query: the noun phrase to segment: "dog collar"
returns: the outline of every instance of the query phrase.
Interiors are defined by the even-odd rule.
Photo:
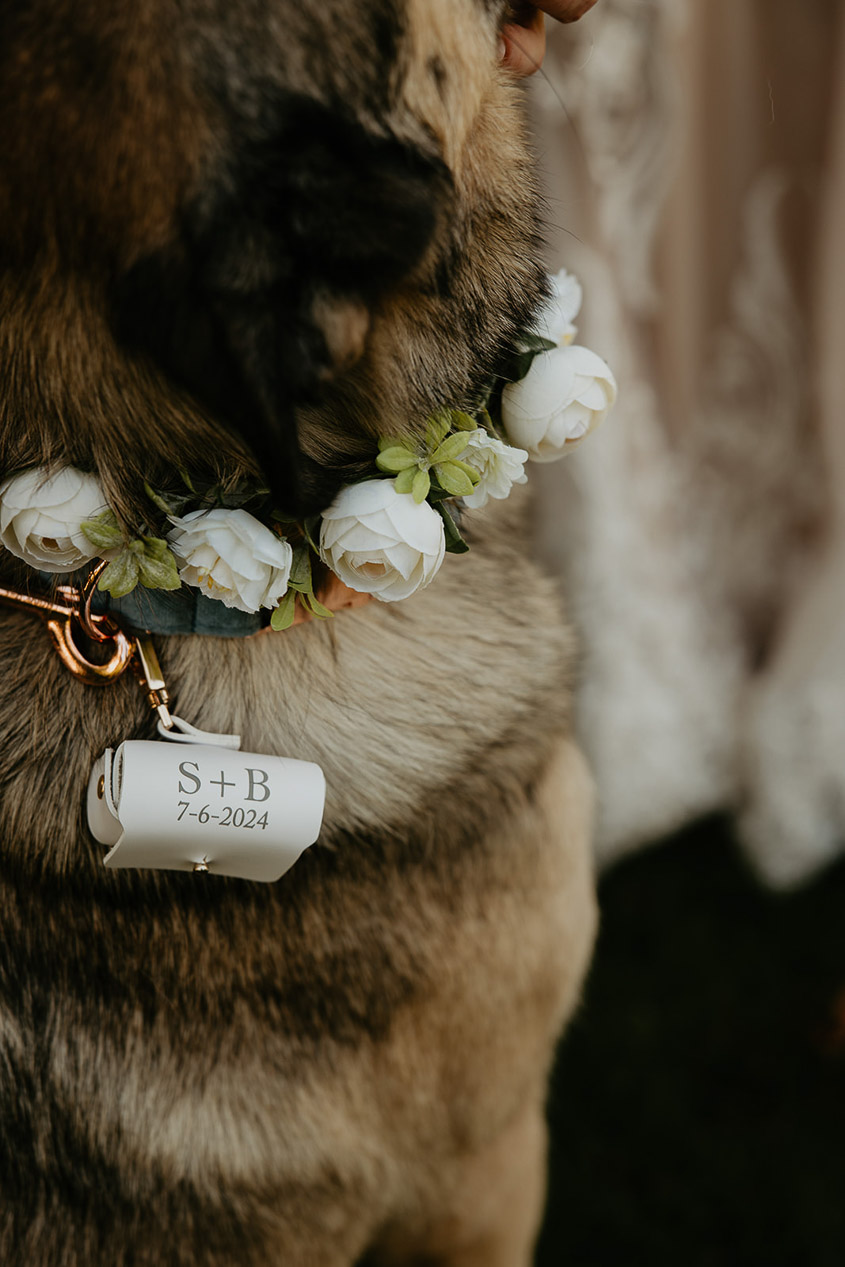
[[[379,437],[372,469],[343,488],[321,514],[290,523],[272,503],[270,490],[246,479],[229,486],[180,470],[171,472],[169,488],[144,487],[148,505],[134,528],[121,522],[94,474],[72,467],[27,469],[9,474],[0,485],[0,544],[30,566],[58,574],[74,573],[99,558],[97,599],[86,597],[87,609],[139,632],[247,638],[269,626],[275,632],[377,598],[388,603],[405,599],[433,582],[447,552],[461,554],[470,549],[461,532],[462,513],[508,497],[513,485],[526,483],[525,462],[558,459],[577,446],[608,412],[617,394],[612,371],[595,353],[572,342],[582,293],[576,280],[564,272],[549,282],[550,302],[533,330],[522,333],[470,412],[448,406],[437,409],[426,421],[424,434]],[[321,585],[332,597],[327,605],[320,596]]]
[[[106,686],[116,681],[132,665],[165,732],[170,733],[175,725],[168,709],[168,696],[151,635],[181,633],[223,637],[248,636],[263,632],[263,628],[249,628],[244,621],[233,634],[234,622],[228,628],[216,622],[212,625],[206,613],[183,606],[161,615],[151,597],[150,605],[118,613],[117,604],[104,611],[103,595],[96,585],[106,565],[102,563],[90,571],[81,585],[57,585],[51,597],[0,585],[0,604],[26,611],[43,619],[61,661],[74,677],[89,685]],[[372,596],[352,591],[329,572],[319,578],[321,597],[319,605],[324,617],[367,604]],[[100,645],[101,653],[92,660],[84,649],[84,639]],[[304,609],[292,623],[306,623],[312,616]],[[193,735],[200,733],[188,727]]]
[[[151,590],[139,587],[128,595],[116,599],[103,592],[96,592],[92,604],[93,611],[103,614],[109,612],[134,631],[142,630],[157,635],[193,635],[232,638],[249,637],[261,631],[263,624],[261,613],[247,613],[228,608],[197,591],[185,587],[175,592]]]
[[[175,635],[232,638],[250,637],[270,629],[270,612],[246,613],[209,598],[200,591],[186,586],[177,591],[152,590],[139,586],[128,595],[117,599],[99,590],[93,591],[91,610],[102,615],[109,613],[134,632],[165,636]],[[333,613],[359,608],[372,602],[372,595],[354,591],[333,574],[327,571],[316,587],[316,594],[323,607]],[[303,606],[297,605],[293,626],[310,622],[315,617]],[[41,574],[47,580],[49,574]]]

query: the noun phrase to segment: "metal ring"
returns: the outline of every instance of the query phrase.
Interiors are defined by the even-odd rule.
[[[76,614],[76,618],[83,632],[94,641],[103,642],[116,638],[121,631],[117,622],[106,613],[93,613],[91,607],[98,580],[108,565],[108,562],[102,562],[89,573],[79,592],[79,601]]]
[[[88,660],[77,645],[73,636],[74,625],[82,626],[73,615],[65,619],[47,620],[47,627],[62,662],[74,677],[89,685],[107,685],[119,678],[130,665],[136,650],[135,640],[116,627],[114,633],[98,639],[102,642],[109,640],[114,641],[114,652],[106,662],[98,664]]]

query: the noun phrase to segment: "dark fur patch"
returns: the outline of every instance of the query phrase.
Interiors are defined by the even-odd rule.
[[[438,91],[443,97],[448,78],[448,74],[442,58],[438,56],[430,57],[428,66],[429,71],[438,89]]]
[[[123,342],[148,354],[173,382],[196,398],[209,412],[243,436],[263,468],[281,506],[293,516],[317,512],[330,503],[342,474],[319,468],[299,451],[294,410],[303,403],[319,403],[321,386],[334,370],[324,335],[313,318],[315,296],[324,292],[373,304],[418,262],[449,199],[450,182],[443,165],[394,139],[375,136],[355,121],[306,98],[280,99],[245,138],[234,125],[229,157],[183,214],[180,241],[137,262],[114,288],[115,325]]]

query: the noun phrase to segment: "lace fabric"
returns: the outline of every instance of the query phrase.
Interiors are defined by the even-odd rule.
[[[621,397],[609,425],[565,465],[540,472],[538,536],[547,559],[561,574],[582,638],[581,732],[600,787],[599,860],[606,863],[705,812],[734,808],[750,855],[772,884],[796,883],[837,852],[845,837],[845,690],[845,594],[839,559],[845,560],[845,422],[840,413],[845,394],[845,246],[835,226],[845,224],[845,6],[837,0],[798,5],[780,0],[640,0],[604,0],[580,24],[552,31],[546,80],[537,83],[534,100],[553,223],[549,262],[565,262],[585,283],[582,335],[617,369]]]

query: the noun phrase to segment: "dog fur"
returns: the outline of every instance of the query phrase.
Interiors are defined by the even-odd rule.
[[[596,923],[589,859],[591,785],[571,736],[568,700],[574,650],[551,586],[530,561],[522,495],[467,518],[471,554],[447,561],[434,587],[395,607],[376,603],[328,623],[245,640],[160,639],[160,655],[180,710],[203,728],[241,731],[245,748],[319,761],[330,789],[322,838],[275,887],[168,873],[108,873],[84,825],[82,796],[92,762],[107,744],[154,734],[144,700],[130,679],[98,693],[70,679],[30,616],[5,611],[0,622],[0,787],[4,859],[0,873],[0,1258],[4,1264],[349,1267],[357,1261],[525,1267],[544,1198],[544,1088],[554,1043],[578,996]],[[228,480],[262,467],[287,510],[320,509],[372,456],[376,433],[414,432],[443,401],[468,407],[542,294],[537,203],[516,87],[495,58],[503,6],[488,0],[275,1],[149,0],[104,11],[91,0],[0,2],[0,472],[66,462],[95,471],[124,521],[138,523],[144,480],[165,485],[179,466]]]

